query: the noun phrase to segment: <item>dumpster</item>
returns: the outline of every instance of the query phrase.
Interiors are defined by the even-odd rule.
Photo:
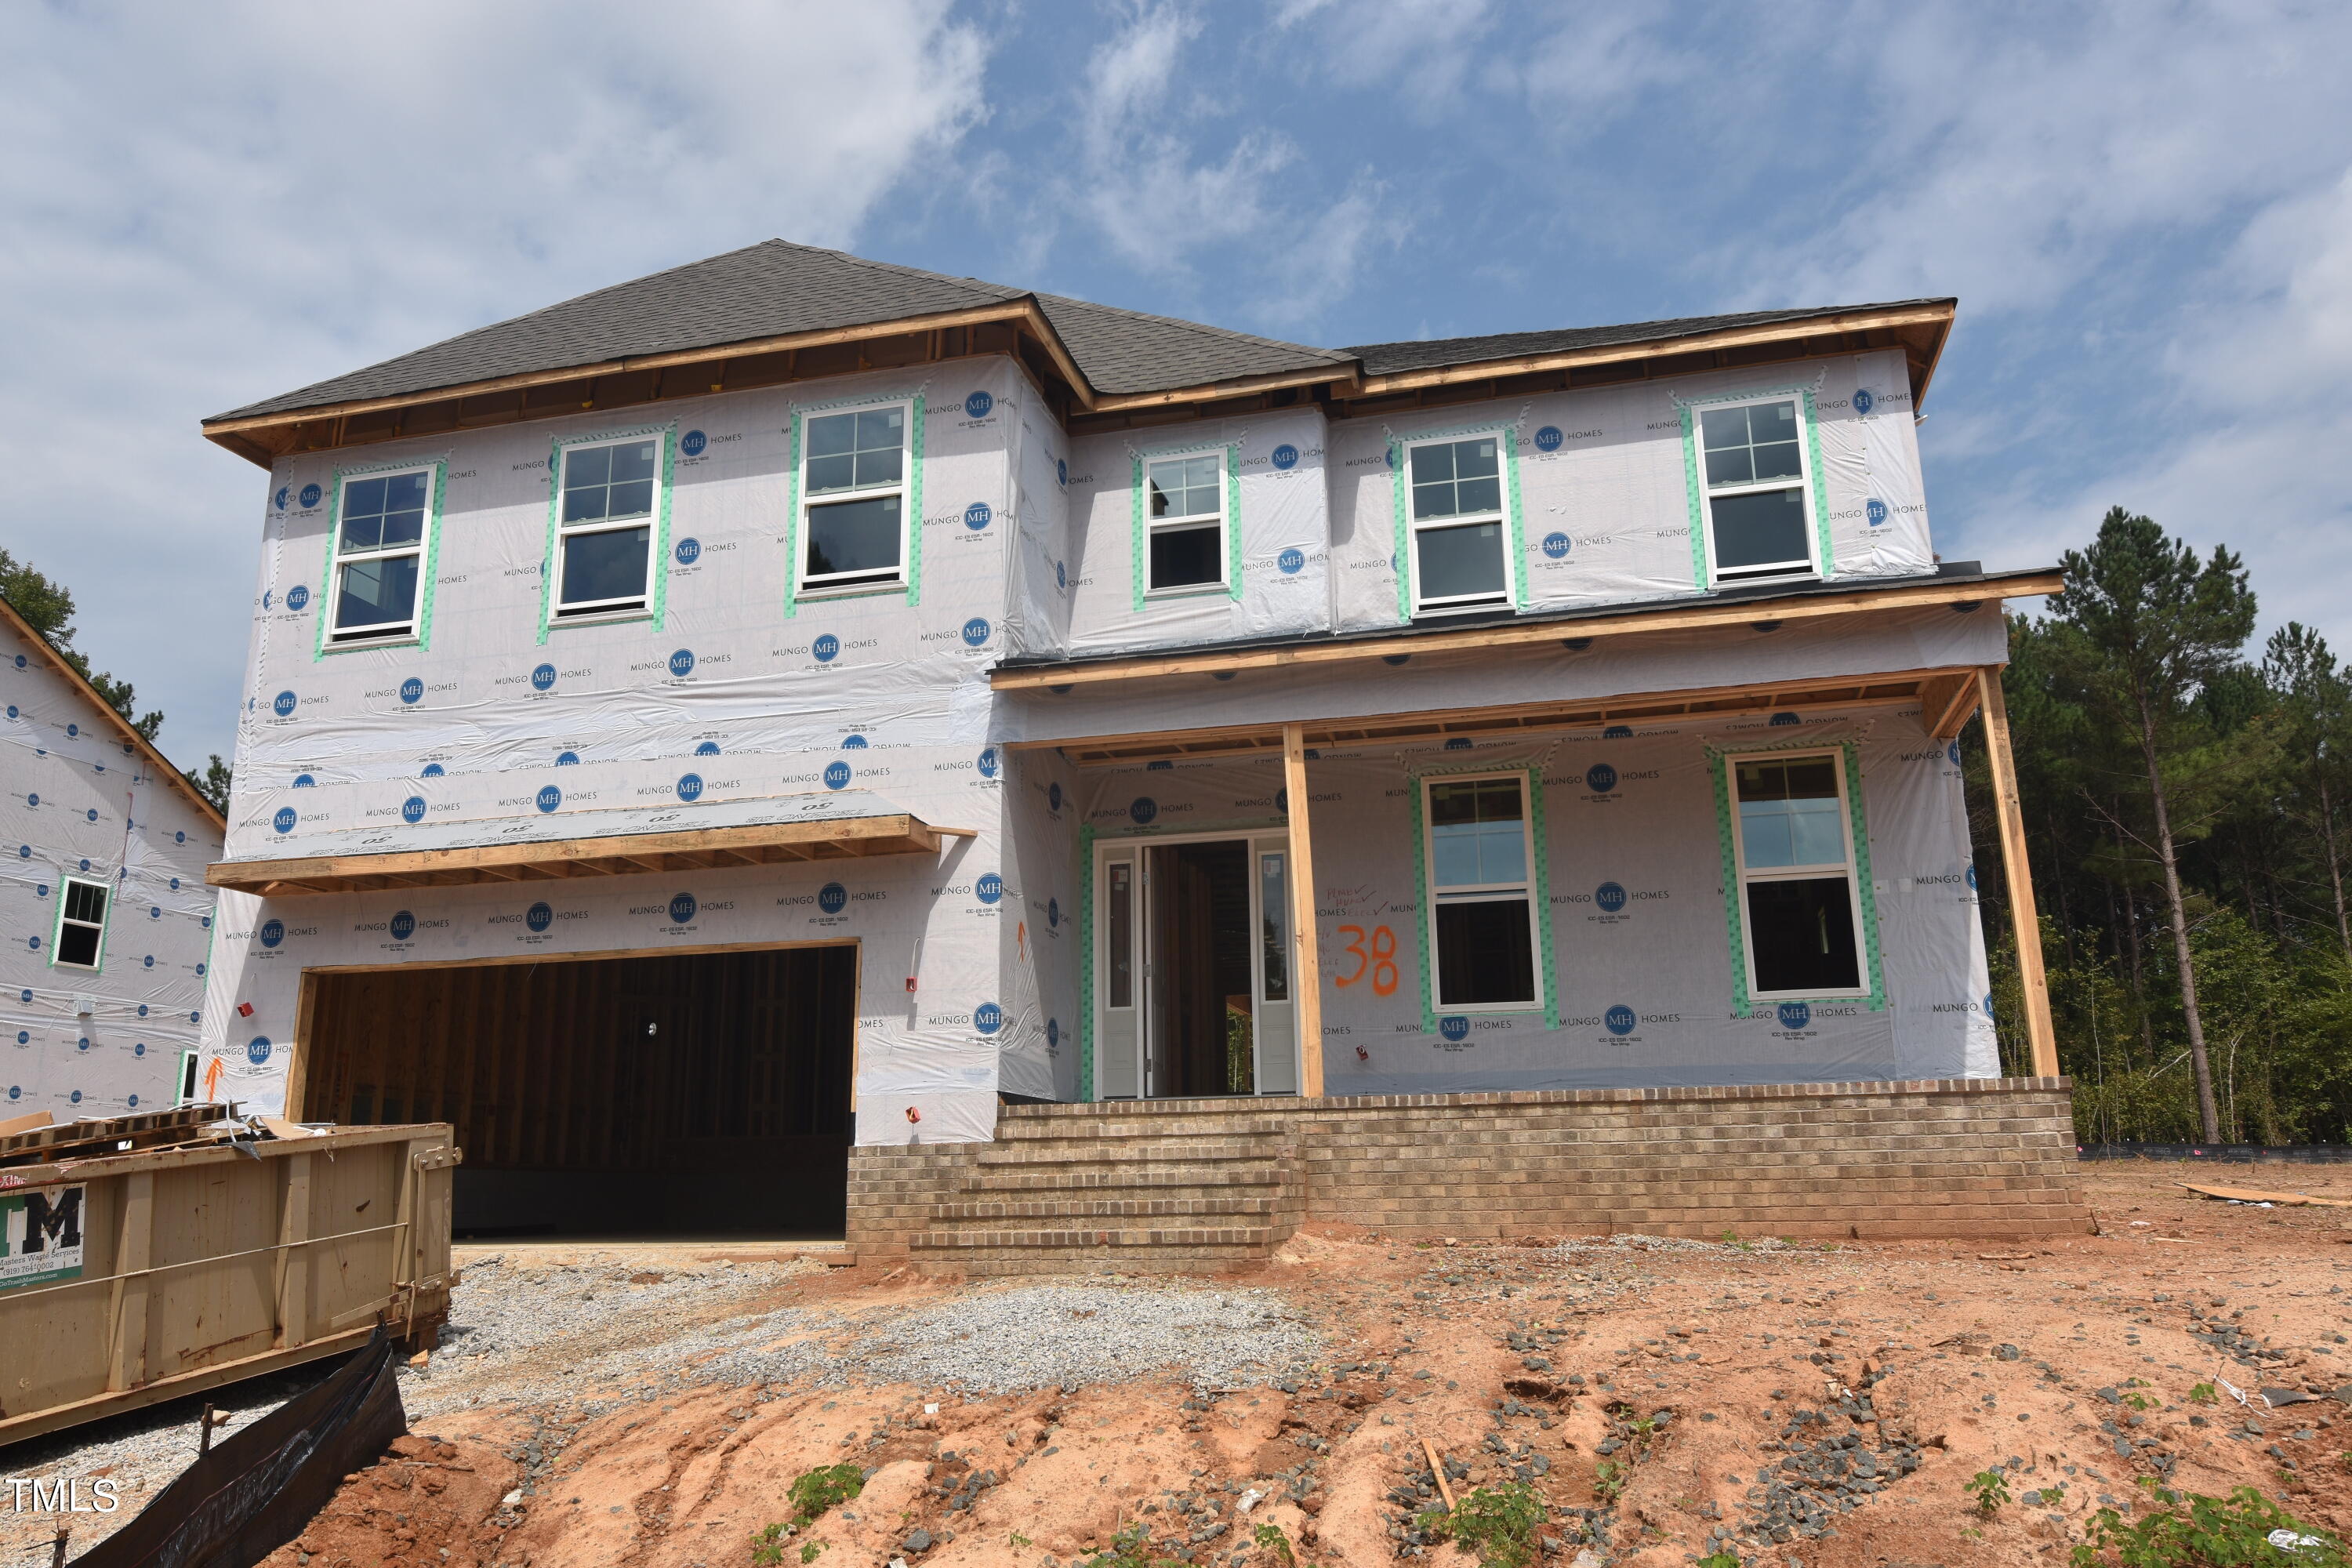
[[[462,1158],[449,1123],[310,1129],[214,1106],[0,1133],[0,1445],[362,1347],[382,1320],[396,1338],[429,1347],[448,1310],[452,1169]]]

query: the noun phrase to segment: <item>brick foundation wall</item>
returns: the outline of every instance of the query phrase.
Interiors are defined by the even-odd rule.
[[[1000,1112],[999,1135],[1046,1132],[1034,1119],[1132,1122],[1137,1131],[1213,1132],[1222,1119],[1278,1120],[1296,1150],[1283,1225],[1337,1221],[1403,1236],[1485,1239],[1627,1231],[1672,1237],[1815,1239],[1920,1237],[2019,1238],[2084,1233],[2092,1222],[2079,1188],[2067,1080],[2000,1079],[1235,1100],[1147,1101],[1007,1107]],[[861,1260],[904,1256],[908,1235],[925,1227],[929,1205],[953,1198],[982,1145],[855,1149],[850,1167],[849,1237]]]

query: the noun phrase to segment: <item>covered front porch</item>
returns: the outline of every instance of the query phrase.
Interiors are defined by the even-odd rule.
[[[1557,626],[1452,629],[1365,643],[1095,661],[998,672],[1034,730],[1010,744],[1069,769],[1079,825],[1078,1100],[1466,1093],[1974,1079],[2001,1076],[1957,737],[1981,710],[2023,995],[2021,1027],[2035,1077],[2057,1075],[2000,681],[2004,626],[1984,588],[1910,585],[1758,606],[1721,603]],[[1193,723],[1139,728],[1133,721],[1190,712]]]

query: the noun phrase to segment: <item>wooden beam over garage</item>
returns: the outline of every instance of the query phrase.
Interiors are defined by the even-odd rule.
[[[974,837],[974,830],[933,826],[907,813],[827,821],[753,825],[731,827],[404,852],[219,863],[208,868],[207,881],[214,886],[269,897],[365,890],[392,887],[442,887],[594,875],[652,874],[709,868],[713,863],[760,864],[898,854],[937,854],[945,839]]]

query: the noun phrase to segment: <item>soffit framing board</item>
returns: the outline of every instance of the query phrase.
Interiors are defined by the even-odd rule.
[[[1927,579],[1905,584],[1838,593],[1810,592],[1780,597],[1716,598],[1678,602],[1667,607],[1492,623],[1454,631],[1423,629],[1359,637],[1194,653],[1174,652],[995,668],[990,676],[996,691],[1046,691],[1108,681],[1322,666],[1409,656],[1486,652],[1580,639],[1705,629],[1895,611],[1941,605],[1959,607],[2057,592],[2063,583],[2060,573],[2053,569],[1955,579]]]
[[[1940,716],[1946,706],[1937,696],[1957,681],[1973,682],[1976,666],[1792,680],[1770,686],[1740,686],[1620,695],[1581,701],[1444,710],[1302,722],[1307,744],[1335,749],[1594,727],[1614,723],[1658,722],[1807,709],[1923,705],[1923,720]],[[1263,724],[1012,742],[1014,751],[1056,751],[1080,767],[1129,767],[1154,761],[1280,756],[1285,725]],[[1927,715],[1924,705],[1937,700],[1939,715]]]
[[[814,822],[779,823],[397,852],[224,862],[210,867],[206,880],[214,886],[269,897],[318,893],[543,881],[591,877],[687,871],[747,865],[847,859],[901,854],[937,854],[945,839],[974,837],[973,830],[934,826],[908,812]]]

